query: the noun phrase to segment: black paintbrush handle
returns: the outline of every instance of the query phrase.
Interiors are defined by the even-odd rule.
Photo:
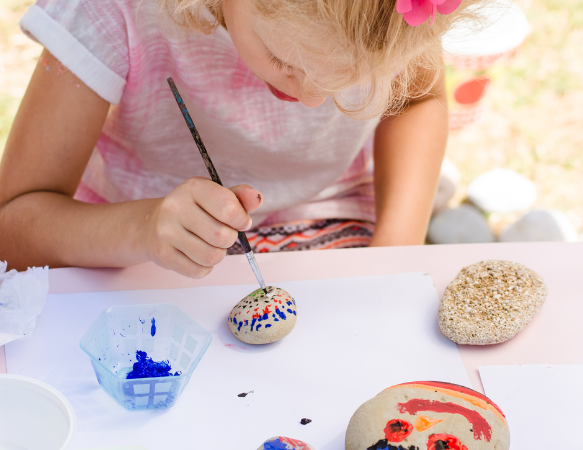
[[[170,76],[167,80],[170,87],[188,127],[200,153],[204,161],[205,165],[212,180],[219,185],[223,185],[209,155],[188,111],[186,106],[176,86],[171,77]],[[238,231],[238,237],[245,253],[251,252],[251,248],[244,232]]]
[[[242,244],[243,249],[246,254],[251,252],[252,250],[247,238],[244,232],[240,231],[238,232],[238,236],[241,246]]]
[[[205,147],[203,142],[192,120],[185,104],[176,86],[171,77],[168,77],[167,81],[172,91],[178,105],[194,140],[203,159],[206,167],[211,178],[216,184],[222,185],[220,178]]]

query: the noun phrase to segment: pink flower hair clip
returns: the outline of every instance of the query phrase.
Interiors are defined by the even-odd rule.
[[[397,0],[396,9],[398,13],[403,14],[404,19],[409,25],[414,26],[422,24],[431,16],[431,26],[433,23],[437,12],[443,15],[449,14],[458,8],[461,3],[461,0]]]

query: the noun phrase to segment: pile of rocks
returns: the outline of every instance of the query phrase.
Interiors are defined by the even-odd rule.
[[[459,173],[453,163],[446,159],[443,164],[437,192],[434,201],[433,216],[429,226],[427,239],[429,243],[438,244],[508,242],[545,241],[573,242],[579,240],[576,228],[563,212],[555,209],[532,209],[538,195],[534,183],[522,175],[510,169],[495,169],[484,173],[472,181],[467,188],[467,197],[462,204],[454,208],[447,207],[459,187],[460,179]],[[500,232],[498,236],[493,232],[486,218],[492,214],[518,214],[524,214]]]

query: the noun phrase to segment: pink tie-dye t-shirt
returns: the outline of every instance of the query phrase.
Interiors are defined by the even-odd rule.
[[[209,176],[165,79],[172,76],[177,85],[225,186],[248,184],[264,193],[264,206],[252,216],[256,225],[303,219],[344,218],[374,220],[370,138],[379,120],[357,121],[341,113],[329,97],[321,107],[311,109],[299,103],[283,102],[274,97],[263,82],[257,79],[240,58],[227,31],[221,27],[208,36],[196,31],[173,29],[156,0],[39,0],[22,17],[21,26],[25,33],[37,40],[88,86],[112,105],[98,141],[83,176],[76,195],[77,199],[95,202],[115,202],[164,196],[191,176]]]

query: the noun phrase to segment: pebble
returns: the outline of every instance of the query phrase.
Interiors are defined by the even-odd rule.
[[[360,406],[350,420],[345,436],[345,450],[428,449],[509,450],[510,440],[508,424],[500,408],[487,397],[468,388],[449,383],[430,381],[418,381],[393,386],[383,391]]]
[[[467,193],[469,200],[481,210],[490,213],[495,212],[504,213],[528,210],[535,202],[537,197],[536,188],[532,181],[520,174],[510,169],[495,169],[484,173],[473,180],[468,186]]]
[[[232,310],[228,318],[228,326],[232,333],[241,341],[250,344],[266,344],[279,340],[291,332],[295,325],[297,316],[297,311],[294,299],[283,289],[271,286],[266,286],[267,295],[262,289],[258,289],[241,300]]]
[[[518,221],[511,225],[500,235],[500,242],[522,242],[545,241],[574,242],[578,242],[578,235],[575,227],[565,214],[558,210],[554,209],[537,209],[530,212],[521,217]]]
[[[300,440],[290,438],[282,436],[277,436],[266,440],[257,450],[314,450],[314,448],[308,444]]]
[[[512,338],[527,325],[544,302],[547,295],[547,288],[541,276],[521,264],[507,261],[483,261],[463,268],[446,289],[438,310],[438,320],[440,328],[444,335],[458,344],[483,345],[500,343]]]
[[[428,240],[434,244],[480,243],[490,243],[495,241],[495,237],[489,227],[487,220],[477,209],[470,205],[462,204],[459,207],[442,211],[433,217],[429,225],[428,232]]]
[[[450,201],[457,191],[460,181],[460,172],[451,160],[445,158],[442,163],[440,175],[437,188],[434,199],[432,214],[435,214],[447,208]]]

